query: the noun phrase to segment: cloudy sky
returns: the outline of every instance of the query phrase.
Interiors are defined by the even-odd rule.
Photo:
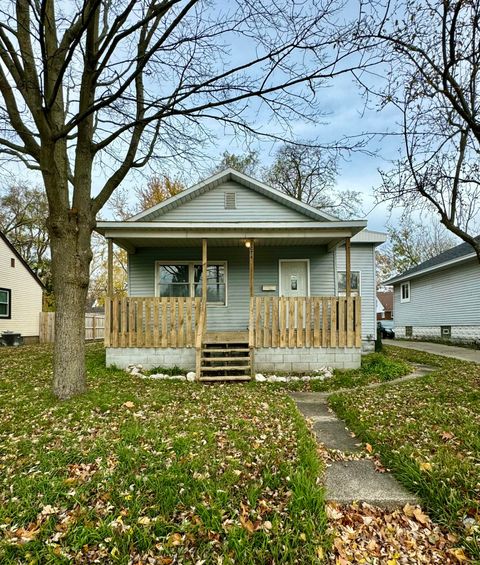
[[[299,122],[293,126],[294,133],[301,139],[316,139],[321,142],[328,144],[344,137],[359,135],[368,132],[395,132],[398,117],[392,108],[387,108],[380,111],[373,107],[367,108],[358,88],[351,76],[345,75],[332,81],[329,86],[320,90],[319,95],[323,110],[326,115],[322,125],[316,126]],[[364,216],[369,220],[369,228],[382,231],[386,229],[387,224],[395,224],[401,214],[400,210],[389,211],[387,204],[375,202],[374,190],[380,183],[379,169],[388,169],[395,158],[399,156],[400,142],[395,135],[378,136],[371,139],[366,148],[369,152],[357,152],[346,154],[340,162],[340,169],[336,184],[339,189],[356,190],[362,192]],[[219,144],[210,151],[213,159],[225,150],[231,153],[244,153],[248,147],[237,139],[219,135]],[[268,165],[272,160],[273,153],[278,144],[263,142],[249,146],[259,151],[262,164]]]

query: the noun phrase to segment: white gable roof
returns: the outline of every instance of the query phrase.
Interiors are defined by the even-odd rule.
[[[338,218],[314,207],[303,203],[267,185],[233,169],[230,168],[216,174],[157,205],[142,212],[127,220],[132,222],[143,221],[150,221],[174,209],[204,193],[209,191],[223,183],[230,181],[236,182],[265,196],[316,221],[337,221]]]

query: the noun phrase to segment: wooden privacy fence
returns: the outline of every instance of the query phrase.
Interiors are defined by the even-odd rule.
[[[106,315],[105,324],[105,347],[157,347],[161,348],[174,347],[195,347],[195,338],[201,310],[201,298],[178,298],[134,297],[112,298],[106,297],[105,302],[105,311]]]
[[[89,313],[85,315],[85,339],[90,341],[91,340],[104,339],[105,318],[104,314]],[[40,343],[54,343],[55,327],[55,312],[41,312],[39,322],[39,339]]]
[[[252,297],[250,307],[254,325],[250,329],[250,347],[278,347],[283,348],[290,347],[361,347],[361,297],[354,297],[309,297],[305,298],[287,297]]]

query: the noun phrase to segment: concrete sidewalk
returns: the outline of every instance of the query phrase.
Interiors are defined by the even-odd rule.
[[[411,341],[403,340],[395,341],[389,340],[388,342],[384,342],[384,345],[400,347],[408,349],[412,349],[424,352],[471,362],[480,363],[480,350],[471,349],[450,345],[418,341]]]
[[[402,507],[407,503],[414,504],[418,502],[415,496],[402,487],[390,473],[377,473],[372,459],[364,459],[348,460],[348,455],[362,452],[362,443],[350,433],[345,424],[328,406],[326,397],[323,393],[307,392],[294,392],[290,394],[295,401],[300,412],[307,418],[313,420],[313,430],[318,441],[323,444],[325,448],[342,453],[346,460],[339,460],[328,463],[325,476],[326,500],[344,504],[350,504],[355,501],[364,502],[386,508],[393,508]]]

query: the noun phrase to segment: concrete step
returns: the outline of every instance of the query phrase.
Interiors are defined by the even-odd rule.
[[[223,357],[203,357],[201,358],[202,362],[208,361],[209,362],[228,362],[241,361],[245,361],[249,362],[250,360],[249,356],[237,357],[225,356]]]
[[[216,366],[203,366],[202,364],[201,369],[202,373],[204,370],[213,371],[228,371],[243,370],[250,369],[250,366],[248,365],[234,366],[236,365]]]
[[[230,375],[224,376],[204,375],[200,376],[200,381],[205,382],[212,382],[235,381],[247,381],[251,380],[251,375]]]

